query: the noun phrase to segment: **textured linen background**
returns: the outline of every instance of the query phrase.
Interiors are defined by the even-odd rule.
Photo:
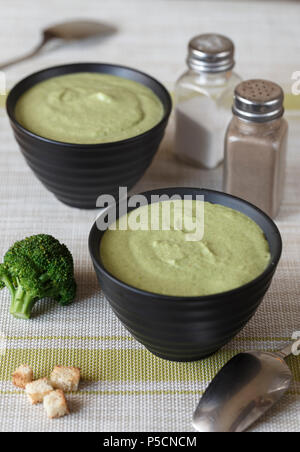
[[[0,109],[0,256],[16,240],[35,233],[50,233],[68,245],[74,255],[79,292],[76,302],[68,308],[61,308],[54,303],[46,302],[39,304],[31,321],[16,320],[8,314],[9,296],[6,290],[0,292],[0,330],[2,337],[0,363],[0,431],[192,431],[191,414],[202,392],[220,367],[235,353],[250,349],[273,350],[286,344],[294,331],[300,331],[300,281],[300,187],[299,118],[292,119],[284,200],[277,223],[283,235],[284,252],[272,286],[256,315],[235,339],[211,358],[195,363],[171,363],[152,356],[129,335],[112,313],[97,283],[88,254],[87,237],[97,211],[82,211],[62,205],[35,178],[25,163],[12,136],[4,111]],[[237,48],[237,70],[244,78],[257,77],[270,78],[290,87],[292,71],[300,70],[299,16],[300,5],[295,2],[233,1],[168,1],[80,0],[42,2],[33,0],[5,2],[1,0],[0,39],[1,57],[3,61],[31,48],[38,42],[40,28],[65,19],[82,17],[102,20],[115,24],[120,29],[115,36],[103,40],[52,48],[38,58],[8,69],[6,73],[8,87],[31,72],[53,65],[79,61],[101,61],[125,64],[150,73],[172,89],[174,81],[184,69],[187,43],[190,37],[200,32],[216,31],[232,36]],[[78,392],[68,395],[73,415],[54,421],[48,420],[41,406],[31,407],[24,394],[11,385],[10,376],[15,367],[24,362],[32,364],[37,376],[48,375],[55,363],[81,366],[84,380]],[[207,172],[178,163],[172,156],[172,124],[171,120],[164,142],[150,169],[134,190],[138,191],[163,186],[201,186],[209,188],[221,188],[222,168]],[[253,427],[251,431],[300,431],[300,358],[292,357],[289,361],[295,380],[291,390],[265,418]]]

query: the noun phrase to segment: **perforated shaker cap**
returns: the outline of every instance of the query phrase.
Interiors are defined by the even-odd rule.
[[[276,119],[282,116],[284,112],[283,103],[284,96],[282,88],[274,82],[260,79],[255,79],[242,82],[235,88],[234,96],[233,113],[237,116],[243,119],[255,122],[264,122]]]
[[[190,40],[188,47],[189,51],[187,63],[190,68],[198,71],[215,73],[216,72],[224,72],[232,69],[235,63],[234,60],[234,44],[230,39],[222,35],[211,33],[196,36]]]

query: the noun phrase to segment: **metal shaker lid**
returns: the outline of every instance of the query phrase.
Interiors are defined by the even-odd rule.
[[[230,39],[222,35],[212,33],[195,36],[190,42],[188,47],[189,51],[187,62],[188,66],[192,69],[203,72],[209,72],[213,73],[218,72],[224,72],[232,69],[235,63],[234,60],[234,44]]]
[[[283,102],[284,96],[282,88],[274,82],[260,79],[254,79],[242,82],[235,88],[234,96],[233,113],[237,116],[243,119],[255,122],[266,122],[280,117],[284,114]]]

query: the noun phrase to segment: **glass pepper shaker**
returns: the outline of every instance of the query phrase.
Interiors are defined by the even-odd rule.
[[[277,214],[282,200],[286,160],[288,126],[287,122],[283,117],[284,110],[283,105],[284,94],[280,86],[272,82],[258,79],[241,82],[235,89],[233,111],[233,117],[228,127],[225,140],[224,188],[226,192],[244,199],[252,203],[274,218]]]
[[[240,77],[233,72],[234,63],[234,46],[231,40],[224,36],[216,34],[205,34],[194,37],[189,43],[189,51],[187,61],[188,69],[177,81],[175,91],[175,114],[176,126],[174,148],[175,155],[182,160],[197,166],[208,168],[213,168],[223,161],[224,153],[224,137],[227,125],[231,117],[231,109],[234,87],[241,81]]]

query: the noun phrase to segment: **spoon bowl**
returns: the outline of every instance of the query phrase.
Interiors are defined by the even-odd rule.
[[[51,26],[47,28],[43,31],[44,37],[54,39],[61,39],[67,41],[78,40],[85,39],[97,36],[104,36],[112,34],[116,31],[115,27],[111,25],[96,21],[88,20],[73,20]]]
[[[281,351],[277,352],[252,351],[238,354],[227,363],[216,376],[206,390],[198,405],[193,417],[193,427],[200,432],[240,432],[244,431],[274,405],[284,394],[288,389],[292,381],[292,373],[283,359],[292,352],[294,344]]]

